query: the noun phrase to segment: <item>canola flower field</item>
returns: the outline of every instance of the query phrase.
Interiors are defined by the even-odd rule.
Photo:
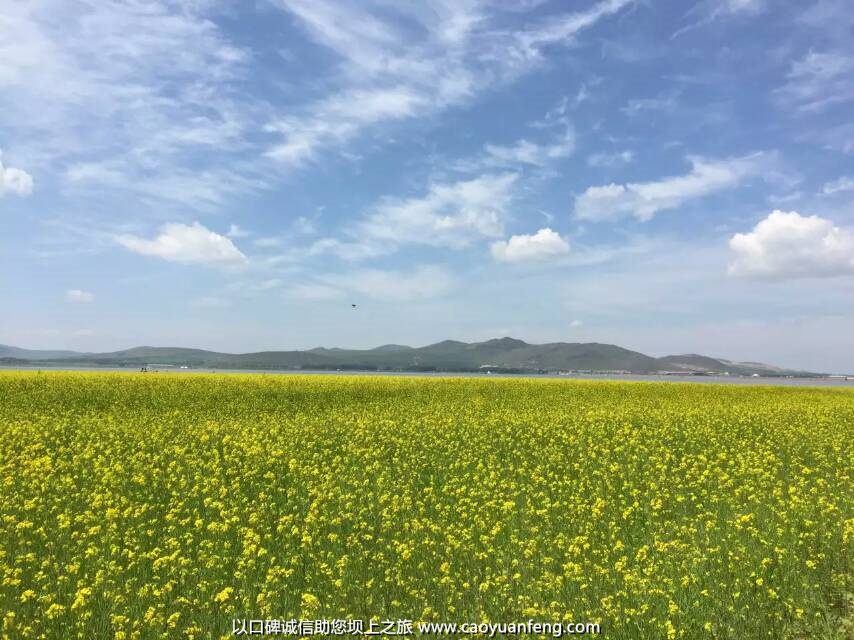
[[[0,610],[3,638],[232,638],[232,618],[362,618],[455,621],[598,621],[607,638],[847,638],[854,548],[854,394],[850,390],[547,380],[313,376],[0,372]]]

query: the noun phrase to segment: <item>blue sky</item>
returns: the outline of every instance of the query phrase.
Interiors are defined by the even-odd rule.
[[[474,340],[510,334],[528,341],[607,341],[655,355],[691,352],[832,371],[854,371],[854,15],[847,0],[776,2],[772,0],[493,2],[475,0],[330,2],[326,0],[134,1],[33,0],[0,5],[0,341],[32,348],[118,349],[140,344],[191,346],[232,351]]]

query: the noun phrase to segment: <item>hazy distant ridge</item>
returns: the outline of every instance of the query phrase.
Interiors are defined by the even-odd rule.
[[[81,353],[70,351],[38,351],[0,345],[0,362],[108,366],[178,366],[231,369],[324,369],[472,371],[486,369],[524,371],[622,371],[634,373],[676,372],[695,373],[728,373],[742,375],[815,375],[808,372],[787,370],[759,363],[734,362],[695,354],[679,355],[656,358],[614,345],[595,343],[552,343],[536,345],[512,338],[496,338],[485,342],[469,343],[449,340],[418,348],[390,344],[367,350],[355,350],[335,348],[318,348],[302,351],[268,351],[240,354],[221,353],[199,349],[143,346],[109,353]]]

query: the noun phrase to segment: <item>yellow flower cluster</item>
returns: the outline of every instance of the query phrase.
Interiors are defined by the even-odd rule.
[[[510,622],[525,619],[599,622],[607,638],[827,638],[844,597],[854,589],[854,392],[842,390],[638,383],[379,377],[0,372],[0,609],[3,638],[217,638],[229,635],[232,618],[391,619]]]

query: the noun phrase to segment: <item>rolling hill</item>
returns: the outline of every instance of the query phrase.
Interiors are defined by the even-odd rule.
[[[364,350],[319,347],[302,351],[270,351],[236,354],[188,348],[143,346],[108,353],[82,353],[71,351],[40,351],[0,345],[0,362],[12,364],[107,366],[116,367],[179,367],[227,369],[291,370],[484,371],[557,371],[624,372],[648,374],[660,372],[698,374],[768,375],[816,375],[806,372],[792,371],[758,363],[741,363],[694,354],[678,355],[656,358],[614,345],[597,343],[566,343],[530,344],[518,339],[505,337],[472,343],[448,340],[418,348],[392,344]]]

